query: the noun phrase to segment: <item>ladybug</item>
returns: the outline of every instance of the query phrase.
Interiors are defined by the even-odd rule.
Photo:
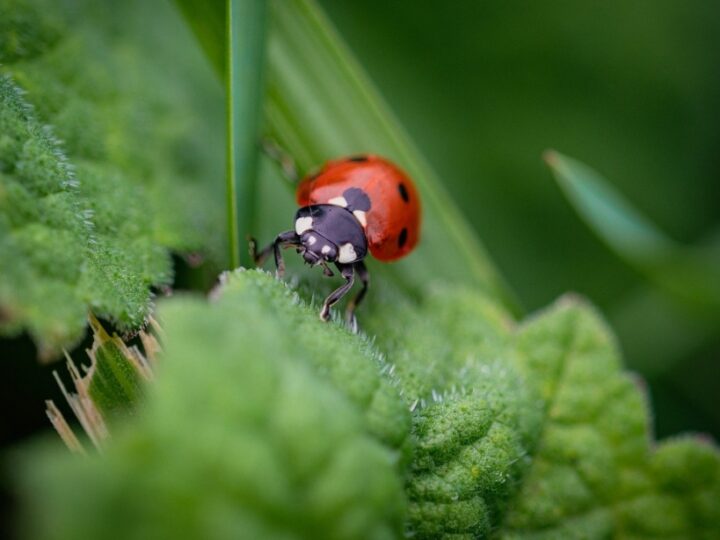
[[[348,322],[356,330],[355,310],[367,292],[369,276],[364,260],[369,252],[380,261],[392,261],[402,258],[412,251],[419,239],[421,206],[418,192],[413,182],[402,170],[385,158],[370,154],[329,161],[317,173],[304,177],[297,185],[296,197],[299,208],[296,213],[293,229],[279,234],[271,244],[256,254],[251,240],[251,250],[256,264],[261,264],[272,251],[274,255],[278,276],[284,275],[284,264],[280,248],[294,247],[309,266],[321,266],[328,277],[335,275],[327,264],[333,263],[346,282],[325,298],[320,314],[321,320],[329,320],[331,307],[350,291],[357,275],[362,285],[356,297],[349,302],[346,313]]]

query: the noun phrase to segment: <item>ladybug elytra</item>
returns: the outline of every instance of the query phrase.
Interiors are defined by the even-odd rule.
[[[420,224],[420,204],[418,192],[414,184],[406,174],[391,162],[377,155],[361,155],[327,162],[318,173],[304,177],[297,186],[296,198],[300,207],[295,216],[294,229],[279,234],[272,243],[254,256],[256,264],[261,264],[272,251],[274,255],[278,275],[282,276],[285,270],[280,248],[295,247],[308,265],[322,267],[326,276],[334,275],[328,264],[333,263],[346,281],[325,299],[320,314],[322,320],[329,320],[331,307],[352,289],[356,275],[363,287],[349,303],[347,309],[347,319],[353,329],[357,328],[354,311],[367,292],[369,281],[368,271],[363,261],[369,252],[380,261],[393,261],[407,255],[418,243]]]

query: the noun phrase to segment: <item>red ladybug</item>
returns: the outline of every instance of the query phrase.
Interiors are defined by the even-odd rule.
[[[418,192],[412,180],[394,164],[377,155],[362,155],[327,162],[318,173],[307,176],[298,183],[296,197],[300,207],[296,213],[294,229],[279,234],[271,244],[254,256],[256,264],[261,264],[272,250],[279,275],[285,273],[280,248],[294,246],[310,266],[323,266],[325,275],[332,276],[328,263],[334,263],[346,282],[325,299],[319,316],[326,321],[330,318],[330,308],[352,288],[356,274],[362,284],[362,288],[354,299],[349,302],[347,309],[347,320],[356,329],[354,311],[367,291],[369,279],[368,272],[363,261],[368,252],[381,261],[393,261],[407,255],[418,243],[420,226],[420,202]]]

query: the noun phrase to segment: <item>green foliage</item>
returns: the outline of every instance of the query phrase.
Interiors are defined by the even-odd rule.
[[[422,241],[415,253],[413,262],[399,261],[392,269],[373,269],[384,273],[400,287],[419,289],[428,280],[442,276],[454,281],[471,283],[511,306],[515,306],[512,296],[478,240],[446,194],[439,179],[412,144],[348,49],[312,0],[271,0],[270,5],[270,25],[268,51],[267,84],[264,114],[266,132],[293,156],[302,172],[306,172],[337,156],[373,152],[388,156],[405,168],[418,185],[423,199],[423,222]],[[225,3],[221,1],[176,0],[217,71],[224,76],[226,60],[218,43],[223,39],[225,27]],[[279,197],[275,197],[267,207],[261,207],[259,215],[276,215]]]
[[[526,309],[536,310],[566,290],[580,291],[602,309],[617,333],[629,366],[647,376],[657,410],[656,430],[664,435],[690,428],[710,431],[720,438],[717,361],[720,356],[720,335],[716,326],[698,324],[697,314],[647,282],[648,276],[619,256],[586,227],[552,180],[541,158],[542,150],[553,146],[594,166],[637,209],[667,235],[694,251],[713,236],[720,240],[720,197],[715,196],[720,173],[716,150],[720,140],[720,78],[717,37],[720,32],[720,2],[660,0],[652,3],[652,17],[645,0],[608,3],[537,2],[525,3],[455,0],[449,10],[427,2],[318,0],[322,7],[426,158],[441,175],[443,184],[477,233]]]
[[[227,23],[226,34],[227,53],[226,84],[227,144],[226,196],[228,211],[229,261],[232,268],[253,265],[248,249],[244,249],[248,238],[257,233],[257,195],[260,128],[262,106],[268,8],[267,0],[229,0],[227,4],[226,17]]]
[[[720,325],[720,244],[716,238],[711,238],[696,246],[685,245],[671,239],[618,192],[607,179],[583,163],[554,151],[548,151],[545,157],[559,185],[579,215],[595,233],[625,262],[636,269],[645,282],[642,288],[629,297],[615,314],[614,325],[633,365],[647,376],[665,372],[674,365],[678,369],[665,375],[668,379],[691,378],[692,369],[681,368],[683,359],[691,352],[706,347],[716,340]],[[712,397],[708,395],[706,408],[711,415],[716,408],[712,402]]]
[[[408,433],[408,414],[394,390],[392,379],[381,376],[382,365],[366,341],[340,328],[319,323],[315,310],[301,303],[294,294],[267,274],[245,272],[232,275],[213,302],[181,297],[166,302],[159,311],[166,338],[156,384],[150,388],[147,403],[136,423],[118,430],[104,456],[79,461],[57,452],[31,458],[25,484],[26,496],[34,498],[39,514],[31,519],[29,535],[44,538],[169,538],[391,538],[400,536],[404,512],[398,445]]]
[[[227,275],[209,303],[190,298],[170,299],[161,306],[166,348],[157,379],[136,422],[118,425],[106,455],[81,462],[57,449],[24,457],[23,492],[38,514],[28,514],[29,532],[37,538],[72,538],[164,536],[197,537],[398,538],[403,528],[418,538],[635,538],[670,537],[717,538],[719,533],[720,455],[712,445],[685,437],[651,448],[645,397],[635,381],[623,373],[613,338],[593,310],[571,297],[516,327],[505,311],[482,295],[460,287],[437,287],[421,300],[406,300],[389,292],[370,319],[378,334],[374,345],[334,323],[319,323],[315,306],[308,306],[293,291],[264,272],[242,271]],[[84,489],[67,489],[74,481]]]
[[[139,356],[132,353],[117,336],[110,337],[97,321],[93,321],[94,341],[92,350],[88,352],[92,363],[86,378],[87,395],[103,417],[111,418],[115,415],[122,415],[132,411],[137,404],[143,392],[143,379],[149,371],[147,364],[139,360]]]
[[[85,350],[91,363],[78,369],[70,355],[66,353],[67,369],[72,380],[72,385],[69,391],[57,372],[53,374],[66,401],[85,434],[96,449],[103,449],[110,435],[107,422],[130,417],[140,404],[144,389],[144,384],[153,378],[152,367],[158,347],[156,337],[141,330],[139,336],[143,351],[137,346],[128,347],[117,335],[110,336],[96,318],[90,316],[90,322],[93,332],[93,343],[91,348]],[[46,413],[53,426],[70,451],[85,455],[86,450],[53,400],[47,400]]]
[[[139,42],[126,27],[119,37],[112,32],[113,16],[124,7],[109,8],[104,16],[94,17],[93,25],[83,20],[85,11],[62,12],[53,4],[1,0],[0,13],[12,15],[9,26],[3,16],[0,32],[0,60],[14,82],[3,74],[0,147],[0,262],[3,279],[0,285],[1,328],[4,334],[28,330],[45,356],[54,356],[60,347],[72,345],[82,334],[88,309],[115,323],[120,330],[134,329],[143,323],[150,307],[151,286],[169,285],[172,279],[169,249],[219,252],[221,223],[210,189],[200,186],[207,174],[219,174],[215,152],[221,151],[221,135],[206,135],[194,110],[192,93],[198,86],[192,62],[180,62],[175,70],[154,66],[152,60],[143,61],[143,47],[152,37]],[[32,36],[44,35],[39,42]]]
[[[218,538],[396,538],[407,532],[418,538],[625,538],[670,537],[717,538],[720,534],[720,458],[714,446],[687,437],[651,448],[645,399],[636,382],[623,373],[613,338],[593,310],[571,297],[518,327],[512,319],[502,282],[425,165],[393,121],[361,71],[311,1],[273,1],[267,130],[307,168],[335,154],[372,150],[397,158],[417,179],[427,205],[423,246],[408,260],[380,271],[371,313],[360,314],[371,339],[351,334],[337,322],[325,326],[317,320],[317,308],[265,273],[248,271],[227,274],[209,302],[183,296],[161,305],[165,349],[157,375],[134,416],[109,414],[111,437],[102,454],[81,461],[57,448],[26,451],[19,471],[28,537],[61,539],[177,537]],[[174,87],[132,68],[140,50],[111,21],[127,8],[108,4],[97,30],[79,23],[77,36],[48,33],[34,51],[17,45],[33,33],[24,29],[2,53],[12,60],[13,78],[30,93],[24,98],[10,79],[2,78],[0,118],[0,249],[11,280],[0,286],[6,329],[34,328],[38,336],[55,336],[57,321],[82,320],[88,307],[129,327],[147,310],[147,285],[167,280],[167,248],[186,249],[202,243],[210,213],[193,213],[206,201],[168,203],[169,192],[199,193],[189,177],[202,177],[204,157],[177,143],[185,131],[166,115],[172,104],[132,79],[165,92]],[[88,389],[88,399],[107,413],[136,401],[140,388],[137,377],[99,368]],[[223,20],[214,1],[196,33],[212,42],[223,34],[207,30]],[[54,124],[77,171],[73,172],[42,122]],[[104,363],[124,356],[115,340],[95,350]],[[181,1],[186,10],[202,14],[197,2]],[[41,11],[29,9],[23,20],[42,19]],[[55,347],[74,334],[65,328]],[[219,47],[204,43],[217,61]],[[55,299],[47,286],[58,281]],[[78,57],[88,69],[76,70]],[[25,102],[36,103],[36,116]]]
[[[694,249],[679,245],[668,237],[635,209],[598,173],[582,163],[553,151],[546,154],[546,160],[553,171],[558,182],[581,216],[600,237],[623,258],[643,272],[664,291],[684,302],[688,303],[707,318],[720,325],[720,247],[714,244],[701,248]]]
[[[19,90],[6,75],[0,77],[0,131],[2,135],[0,183],[0,260],[1,270],[0,299],[4,313],[3,330],[12,332],[26,326],[44,352],[52,353],[60,346],[76,340],[84,328],[87,306],[127,327],[140,324],[145,316],[149,299],[148,283],[168,281],[167,267],[162,274],[143,273],[143,261],[131,259],[123,239],[94,228],[92,207],[79,185],[74,172],[48,129],[40,124]]]
[[[0,5],[0,62],[11,63],[24,58],[31,58],[42,53],[55,43],[59,37],[59,24],[46,15],[42,14],[39,6],[29,3],[25,0],[4,0]]]
[[[715,448],[687,439],[677,451],[671,449],[679,443],[671,442],[654,449],[650,447],[647,404],[637,381],[620,371],[620,363],[615,344],[606,327],[591,310],[574,300],[564,300],[545,313],[522,326],[516,336],[520,364],[528,380],[534,382],[544,399],[542,434],[520,491],[512,502],[500,536],[507,538],[601,538],[610,535],[620,538],[648,538],[673,534],[678,537],[712,538],[720,534],[720,510],[705,502],[720,493],[720,457]],[[660,467],[665,451],[675,456],[674,471]],[[665,478],[685,476],[682,489],[675,489]],[[691,456],[704,456],[695,466]]]
[[[378,306],[371,323],[379,345],[393,362],[406,401],[413,412],[413,439],[415,450],[406,489],[409,500],[409,528],[417,538],[435,538],[451,534],[487,537],[500,523],[509,497],[513,494],[528,464],[528,456],[538,435],[540,399],[513,364],[512,321],[508,314],[483,296],[463,288],[445,286],[434,289],[419,303],[391,297]],[[397,320],[403,321],[402,325],[392,324]]]

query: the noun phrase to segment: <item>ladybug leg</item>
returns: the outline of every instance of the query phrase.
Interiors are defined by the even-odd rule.
[[[323,272],[325,276],[329,277],[333,277],[334,275],[333,271],[331,270],[325,261],[321,261],[320,263],[323,268]]]
[[[268,137],[264,137],[262,140],[262,148],[264,152],[269,158],[277,163],[281,168],[285,176],[292,184],[296,184],[299,182],[300,178],[298,171],[292,156],[283,149],[272,139]]]
[[[292,245],[301,245],[300,241],[294,230],[290,230],[279,234],[272,243],[259,252],[256,252],[256,243],[254,239],[250,239],[250,251],[256,265],[261,266],[270,253],[273,252],[276,266],[276,273],[278,277],[284,276],[285,267],[281,252],[281,247],[286,247]]]
[[[346,282],[341,286],[332,292],[324,301],[320,314],[320,319],[324,321],[328,321],[330,317],[330,308],[348,292],[353,287],[355,271],[353,265],[348,265],[336,264]]]
[[[369,286],[369,273],[363,261],[360,261],[354,264],[355,271],[362,284],[362,287],[356,296],[352,299],[349,302],[346,309],[346,320],[354,333],[358,333],[358,326],[355,311],[358,306],[366,294]]]

